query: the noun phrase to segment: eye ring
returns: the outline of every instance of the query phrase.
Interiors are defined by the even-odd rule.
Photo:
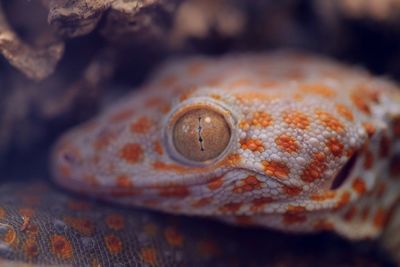
[[[164,135],[167,145],[167,153],[175,160],[183,164],[200,167],[215,163],[223,159],[231,149],[236,133],[234,125],[236,125],[235,117],[230,110],[221,103],[202,97],[188,100],[182,103],[172,111],[167,118]]]

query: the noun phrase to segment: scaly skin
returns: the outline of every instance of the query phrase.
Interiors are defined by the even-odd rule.
[[[62,138],[55,149],[53,160],[54,177],[58,183],[72,190],[96,196],[115,202],[182,214],[208,216],[237,224],[260,225],[291,232],[313,232],[323,230],[331,230],[351,239],[379,238],[389,222],[393,234],[400,223],[392,219],[399,195],[400,157],[400,93],[395,85],[384,79],[375,78],[365,71],[353,68],[325,59],[299,53],[280,52],[271,54],[255,54],[233,55],[215,59],[200,57],[168,63],[141,89],[105,110],[99,117],[71,131]],[[181,115],[195,108],[213,110],[223,116],[229,129],[230,142],[217,158],[202,162],[192,161],[176,151],[172,130]],[[199,129],[188,129],[199,133],[200,142],[206,144],[205,150],[214,149],[206,142],[222,143],[221,135],[200,136],[206,119],[199,117]],[[400,236],[389,234],[390,244],[389,249],[395,251]],[[193,146],[194,155],[203,153],[197,146]]]
[[[319,235],[310,237],[287,235],[275,232],[249,229],[239,229],[210,221],[158,213],[147,210],[120,207],[69,194],[51,187],[47,183],[35,181],[1,183],[0,188],[0,266],[47,266],[108,267],[157,266],[164,267],[189,266],[193,267],[216,266],[226,267],[237,266],[253,267],[312,266],[337,267],[342,266],[381,266],[385,263],[378,253],[376,246],[361,250],[332,235]]]

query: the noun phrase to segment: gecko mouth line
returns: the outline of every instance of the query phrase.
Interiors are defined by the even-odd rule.
[[[352,171],[355,165],[356,161],[358,157],[358,153],[356,151],[351,157],[337,174],[332,183],[331,186],[330,190],[335,190],[342,186],[350,176],[350,174]]]

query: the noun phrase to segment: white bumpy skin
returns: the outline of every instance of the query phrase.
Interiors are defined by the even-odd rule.
[[[333,230],[349,238],[370,238],[379,236],[390,218],[399,195],[400,167],[400,93],[396,85],[384,79],[376,78],[364,70],[346,66],[327,59],[302,53],[280,51],[269,54],[253,54],[231,55],[218,58],[197,57],[168,62],[141,88],[107,109],[96,118],[74,129],[61,138],[54,151],[53,162],[54,177],[58,183],[72,190],[100,197],[115,202],[183,214],[209,216],[238,224],[261,225],[288,231],[305,232]]]

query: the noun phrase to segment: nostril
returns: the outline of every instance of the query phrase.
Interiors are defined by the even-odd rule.
[[[81,161],[80,153],[76,148],[72,147],[66,147],[68,148],[63,148],[59,150],[58,154],[58,158],[65,163],[69,164],[70,165],[76,165],[80,163]]]
[[[62,154],[62,158],[67,162],[71,164],[72,164],[76,162],[76,159],[71,153],[65,152],[63,153]]]
[[[354,167],[356,160],[358,156],[358,153],[354,153],[351,157],[338,173],[333,181],[330,189],[333,190],[337,189],[346,181],[349,176],[351,172]]]

